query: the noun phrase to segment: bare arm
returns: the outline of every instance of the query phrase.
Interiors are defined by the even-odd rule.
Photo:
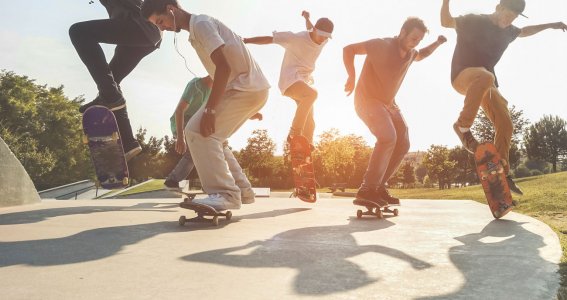
[[[455,18],[451,15],[449,5],[450,0],[443,0],[443,4],[441,10],[441,25],[446,28],[456,28],[456,23]]]
[[[180,154],[185,153],[186,149],[185,141],[184,136],[184,113],[188,106],[187,102],[181,99],[175,111],[176,129],[176,151]]]
[[[426,58],[432,54],[438,47],[447,41],[446,37],[440,35],[436,41],[428,46],[419,50],[418,54],[415,60],[420,61]]]
[[[273,42],[273,36],[262,36],[258,37],[248,38],[243,38],[243,42],[246,44],[259,44],[257,45],[272,44]]]
[[[354,62],[355,55],[366,55],[367,51],[365,43],[358,43],[356,44],[352,44],[344,47],[343,52],[343,60],[348,76],[347,82],[345,85],[345,92],[347,92],[347,96],[350,96],[354,90],[356,81],[356,73],[355,69]]]
[[[214,110],[218,104],[226,89],[231,69],[223,52],[224,44],[213,51],[211,55],[211,59],[215,65],[215,72],[212,89],[206,107],[209,110]],[[215,113],[204,113],[201,119],[200,129],[201,133],[204,137],[208,137],[215,132]]]
[[[567,29],[567,25],[562,22],[555,22],[557,23],[540,24],[542,25],[527,26],[522,28],[519,37],[526,37],[534,35],[544,30],[549,29],[559,29],[563,31],[564,33]]]
[[[310,13],[307,11],[302,11],[302,16],[305,18],[306,22],[306,29],[308,30],[312,30],[310,29],[314,28],[314,27],[310,20]]]

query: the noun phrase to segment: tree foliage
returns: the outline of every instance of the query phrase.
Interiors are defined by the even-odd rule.
[[[557,172],[558,166],[567,156],[567,122],[563,119],[557,116],[546,115],[540,121],[530,126],[526,131],[524,139],[527,156],[532,159],[538,159],[552,163],[553,172]]]
[[[456,168],[457,162],[451,159],[450,158],[450,151],[447,147],[443,146],[436,145],[432,145],[426,154],[423,160],[423,165],[427,168],[428,174],[431,180],[437,180],[439,189],[450,188],[456,176],[457,166]]]

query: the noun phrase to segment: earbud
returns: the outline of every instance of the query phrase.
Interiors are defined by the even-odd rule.
[[[174,15],[173,14],[173,10],[171,9],[170,9],[170,14]]]

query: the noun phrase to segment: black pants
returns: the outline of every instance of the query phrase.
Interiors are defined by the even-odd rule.
[[[151,41],[137,23],[131,18],[127,17],[119,19],[108,19],[80,22],[72,25],[69,30],[71,40],[78,54],[90,73],[97,86],[102,101],[113,101],[121,97],[120,83],[137,65],[142,59],[156,49],[157,41]],[[114,111],[125,150],[129,151],[136,144],[126,108]],[[100,43],[117,45],[113,57],[108,64]]]

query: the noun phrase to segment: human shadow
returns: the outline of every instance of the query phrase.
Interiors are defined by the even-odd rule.
[[[134,205],[125,207],[123,206],[81,206],[75,207],[53,208],[0,214],[0,225],[11,225],[37,223],[49,219],[57,217],[73,215],[86,215],[104,212],[127,211],[165,212],[173,212],[169,209],[180,207],[178,204],[166,203],[141,203]]]
[[[523,223],[510,220],[492,220],[481,232],[469,234],[454,238],[464,245],[452,247],[449,251],[449,256],[451,261],[463,275],[465,282],[459,290],[451,294],[419,298],[418,299],[520,299],[555,299],[559,283],[557,272],[557,265],[544,260],[541,256],[538,249],[546,246],[541,236],[533,233],[522,227]]]
[[[186,261],[224,265],[240,268],[292,268],[297,270],[298,274],[294,281],[294,288],[297,294],[312,295],[326,295],[356,289],[377,282],[380,278],[373,278],[358,265],[347,259],[366,253],[376,253],[396,258],[407,263],[416,270],[420,270],[432,267],[432,265],[398,250],[380,245],[358,245],[352,234],[381,230],[394,225],[391,221],[384,220],[380,222],[368,222],[351,218],[349,224],[345,225],[310,227],[290,230],[280,233],[265,241],[254,241],[242,246],[221,249],[192,254],[181,258]],[[248,254],[237,254],[236,251],[252,251]],[[381,265],[378,258],[373,268]]]

